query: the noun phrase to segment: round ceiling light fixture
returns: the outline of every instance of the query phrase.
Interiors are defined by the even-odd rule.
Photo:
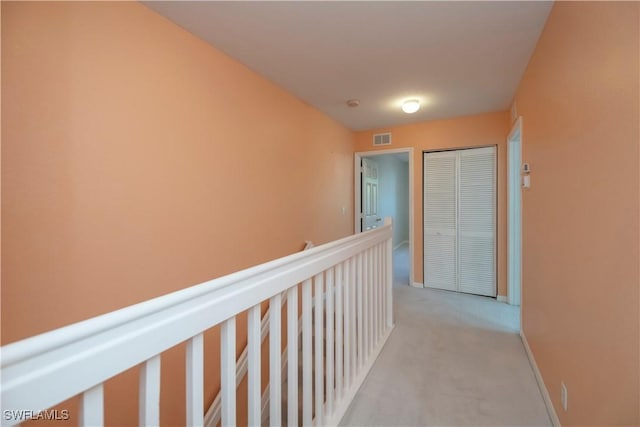
[[[412,114],[416,112],[420,109],[420,104],[419,100],[415,99],[411,99],[411,100],[404,101],[402,105],[402,109],[405,113],[409,114]]]

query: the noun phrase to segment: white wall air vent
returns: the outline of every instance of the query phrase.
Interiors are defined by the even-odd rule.
[[[387,145],[391,145],[391,133],[383,133],[379,134],[374,134],[373,137],[373,145],[376,146]]]

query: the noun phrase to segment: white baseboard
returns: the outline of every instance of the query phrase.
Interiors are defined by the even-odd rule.
[[[554,427],[562,427],[559,420],[547,389],[544,383],[544,381],[538,368],[533,355],[523,332],[521,330],[520,334],[523,345],[533,371],[541,393],[549,416]]]
[[[409,245],[409,241],[408,240],[404,240],[406,241],[403,241],[399,243],[393,247],[393,250],[395,250],[402,246],[406,244],[407,245]]]
[[[410,285],[413,287],[418,288],[424,288],[424,284],[419,282],[414,282]]]
[[[507,296],[502,295],[498,295],[497,297],[497,301],[500,302],[505,302],[506,304],[507,300]]]

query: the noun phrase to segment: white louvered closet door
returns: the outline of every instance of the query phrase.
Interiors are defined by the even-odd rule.
[[[459,205],[458,220],[458,276],[459,280],[458,290],[462,292],[495,297],[496,293],[496,153],[495,146],[484,148],[463,150],[459,151],[459,190],[458,201]]]
[[[496,150],[494,146],[485,148],[429,153],[424,153],[424,282],[427,287],[444,289],[489,296],[496,296],[495,262],[496,258]]]
[[[424,153],[424,278],[425,286],[450,290],[457,290],[457,270],[456,266],[457,250],[457,155],[455,151]]]

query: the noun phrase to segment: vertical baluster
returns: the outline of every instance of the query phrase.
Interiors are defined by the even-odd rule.
[[[247,346],[248,378],[248,426],[259,426],[261,421],[261,324],[261,306],[259,304],[250,308],[248,314],[248,342]]]
[[[364,257],[363,253],[358,254],[357,267],[356,295],[357,303],[357,371],[358,373],[363,362],[364,341],[363,326],[363,271]]]
[[[203,407],[203,334],[198,334],[187,341],[186,354],[186,424],[189,426],[203,426]],[[233,377],[235,385],[235,368]],[[234,364],[235,362],[235,354],[234,356]]]
[[[378,246],[376,245],[373,249],[373,257],[374,261],[373,263],[372,274],[374,278],[372,285],[373,292],[372,293],[373,314],[372,323],[372,336],[371,347],[372,351],[376,348],[378,333],[378,294],[379,272],[379,264],[380,260],[378,257]]]
[[[350,334],[351,336],[351,355],[349,363],[351,364],[351,375],[349,380],[349,384],[352,385],[357,373],[357,368],[356,364],[357,358],[357,339],[356,330],[357,326],[356,313],[357,302],[356,304],[357,274],[358,256],[356,256],[351,259],[352,264],[351,267],[351,277],[352,283],[350,289],[350,305],[349,309],[351,318],[350,322],[351,330]]]
[[[298,290],[296,285],[288,290],[287,299],[287,366],[288,370],[287,381],[288,386],[287,411],[287,421],[289,426],[298,426]]]
[[[351,342],[351,309],[350,311],[351,303],[351,292],[350,290],[353,282],[351,274],[352,269],[351,266],[351,258],[345,262],[344,269],[344,283],[343,287],[344,297],[344,306],[343,310],[344,320],[344,359],[343,363],[344,373],[344,386],[347,390],[350,384],[351,372],[351,366],[350,362],[353,349]]]
[[[375,291],[375,282],[376,278],[375,271],[375,247],[371,247],[368,251],[368,255],[369,261],[367,270],[368,278],[367,288],[368,288],[367,299],[369,308],[368,311],[368,343],[366,352],[367,360],[372,351],[374,342],[375,320],[375,305],[374,301]]]
[[[92,427],[101,426],[104,424],[103,384],[101,383],[82,393],[80,405],[80,413],[79,422],[80,426]]]
[[[363,353],[362,364],[368,359],[371,327],[371,305],[370,301],[371,291],[371,281],[372,277],[370,273],[371,265],[371,249],[369,248],[364,252],[363,269],[363,321],[364,325],[363,336]]]
[[[376,305],[377,301],[376,297],[377,271],[377,267],[376,246],[371,247],[371,256],[372,262],[369,268],[371,276],[370,284],[371,286],[371,293],[370,297],[371,305],[371,314],[370,318],[371,326],[370,331],[369,352],[370,354],[375,346],[377,329],[376,324],[377,318],[376,314],[377,307]]]
[[[378,282],[378,338],[382,337],[383,330],[383,326],[384,312],[383,303],[384,299],[383,297],[382,288],[384,273],[384,256],[381,244],[378,244],[378,251],[379,265],[378,274],[379,275]]]
[[[386,271],[386,258],[384,250],[384,243],[381,243],[379,248],[380,258],[380,274],[379,287],[380,309],[380,319],[379,317],[380,337],[385,330],[384,321],[385,323],[385,314],[386,310],[385,306],[384,289],[384,279]]]
[[[370,267],[371,277],[371,312],[371,323],[370,346],[369,352],[371,353],[375,346],[377,329],[376,325],[377,315],[377,308],[376,287],[378,275],[377,274],[378,261],[376,255],[376,248],[374,245],[371,249],[371,255],[372,263]]]
[[[236,422],[236,325],[235,316],[221,323],[221,406],[221,426],[234,426]]]
[[[333,298],[334,274],[334,269],[332,268],[326,272],[326,386],[326,413],[329,417],[333,412],[334,380],[334,302]]]
[[[374,302],[373,331],[373,347],[375,348],[377,345],[380,330],[379,325],[380,314],[379,313],[380,306],[379,305],[379,294],[380,272],[381,261],[380,257],[379,244],[374,247],[374,259],[375,259],[373,272],[374,276],[374,281],[373,285],[374,293],[373,297]]]
[[[303,425],[310,426],[312,422],[312,296],[311,279],[306,279],[302,286],[302,313],[303,365]]]
[[[376,308],[375,301],[375,285],[377,276],[376,273],[376,268],[375,246],[372,246],[369,251],[369,257],[371,261],[368,267],[369,275],[369,287],[370,291],[369,296],[370,307],[369,314],[369,321],[370,325],[369,332],[369,339],[368,343],[367,354],[370,355],[374,347],[376,326],[375,325],[375,312]]]
[[[335,309],[336,313],[335,317],[336,321],[335,354],[335,368],[336,382],[335,380],[336,398],[339,403],[342,397],[343,379],[343,350],[345,343],[343,332],[343,267],[344,263],[342,263],[337,265],[336,270],[335,285]]]
[[[385,327],[387,309],[386,304],[385,281],[387,268],[388,268],[387,262],[387,258],[384,241],[381,245],[382,262],[381,263],[382,268],[380,288],[382,303],[382,311],[381,326],[383,333],[386,329],[386,325]]]
[[[161,365],[160,354],[149,359],[142,365],[140,374],[139,407],[139,425],[144,426],[159,426],[159,410],[160,388],[160,371]]]
[[[314,277],[315,289],[315,377],[315,422],[317,426],[323,426],[323,405],[324,395],[323,384],[324,380],[323,365],[323,328],[324,324],[323,319],[323,298],[324,294],[323,287],[323,274],[321,273]]]
[[[269,421],[271,426],[281,426],[281,387],[282,383],[281,350],[281,295],[277,294],[270,299],[269,320],[269,363],[270,367],[269,376],[269,392],[270,398]]]
[[[390,237],[386,243],[386,255],[387,259],[385,263],[387,268],[385,280],[385,294],[387,311],[386,316],[387,327],[391,327],[393,324],[393,316],[392,293],[392,288],[393,274],[391,266],[392,266],[392,241]]]

